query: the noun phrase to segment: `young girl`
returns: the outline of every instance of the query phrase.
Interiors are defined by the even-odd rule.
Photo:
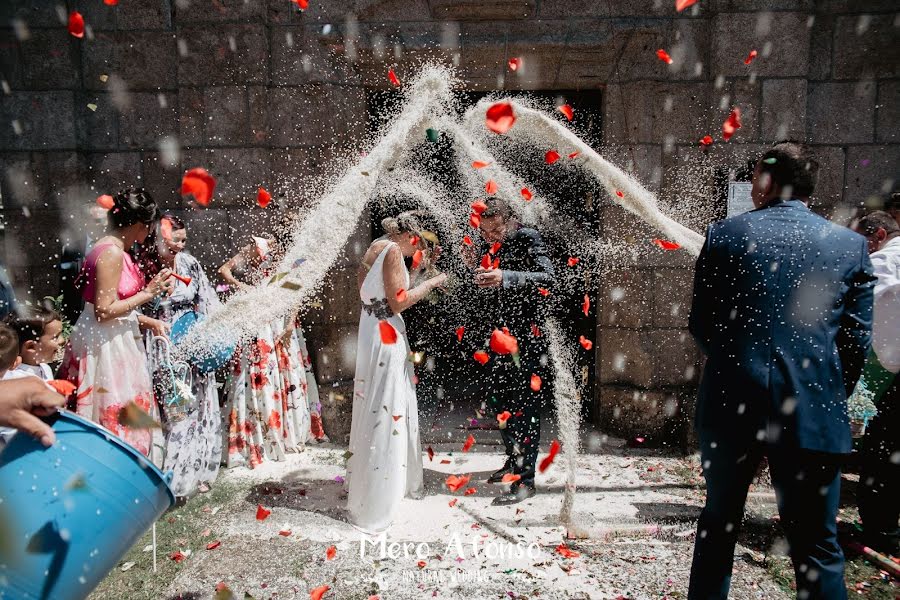
[[[161,321],[137,314],[137,308],[172,290],[171,270],[163,268],[146,286],[144,277],[127,252],[135,243],[143,243],[158,218],[157,205],[149,194],[141,189],[128,189],[115,195],[113,207],[108,211],[108,234],[99,240],[85,259],[78,283],[85,301],[85,307],[76,324],[68,344],[60,375],[76,385],[77,403],[75,407],[77,414],[98,423],[117,434],[145,455],[150,455],[152,448],[152,431],[127,429],[119,423],[119,411],[131,401],[150,415],[155,415],[152,389],[140,329],[148,329],[164,335],[167,327]]]

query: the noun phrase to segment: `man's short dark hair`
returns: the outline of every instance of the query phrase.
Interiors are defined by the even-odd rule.
[[[14,365],[19,354],[19,344],[17,335],[14,329],[4,323],[0,322],[0,371],[5,371],[11,369]]]
[[[759,163],[761,172],[768,173],[774,182],[781,188],[790,188],[792,196],[803,198],[813,195],[817,180],[819,165],[806,145],[800,143],[787,141],[777,143],[762,156]]]
[[[887,234],[900,233],[900,226],[890,214],[884,211],[874,211],[862,217],[857,224],[857,229],[862,232],[867,236],[875,234],[879,228],[884,229]]]
[[[510,219],[512,216],[512,211],[509,203],[502,199],[497,197],[489,197],[484,200],[487,208],[482,214],[482,217],[489,218],[499,216],[505,221]]]

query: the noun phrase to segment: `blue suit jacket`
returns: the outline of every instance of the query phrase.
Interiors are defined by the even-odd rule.
[[[708,358],[700,385],[695,424],[703,437],[725,443],[748,444],[760,439],[786,448],[835,453],[849,453],[852,443],[846,411],[846,398],[858,380],[870,342],[874,280],[864,238],[813,213],[799,200],[778,201],[762,208],[710,225],[697,263],[689,329]]]

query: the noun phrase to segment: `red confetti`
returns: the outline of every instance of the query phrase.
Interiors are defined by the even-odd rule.
[[[212,197],[216,184],[216,180],[204,169],[199,167],[187,171],[183,177],[181,188],[181,195],[186,195],[191,194],[197,203],[204,207],[208,205]]]
[[[71,35],[77,38],[84,38],[84,32],[85,24],[83,16],[78,11],[74,11],[69,15],[68,26],[68,30]]]
[[[391,84],[395,86],[400,86],[401,84],[400,80],[399,79],[393,69],[389,69],[388,74],[388,78]]]
[[[504,330],[496,329],[492,332],[489,344],[492,351],[500,355],[518,354],[519,350],[518,343],[515,337],[509,334],[508,330],[505,327]]]
[[[530,381],[530,386],[532,390],[536,392],[540,390],[542,385],[542,381],[540,377],[536,374],[532,374]]]
[[[546,297],[549,295],[549,291],[548,289],[539,287],[538,290],[541,295],[545,297]]]
[[[300,10],[304,10],[308,9],[308,4],[309,4],[308,0],[292,0],[298,7]]]
[[[480,265],[482,269],[490,269],[491,267],[491,260],[489,255],[485,254],[482,258]]]
[[[499,269],[500,265],[500,260],[499,258],[495,258],[492,264],[492,268],[495,269]]]
[[[462,452],[468,452],[475,443],[475,439],[473,435],[469,434],[462,447]]]
[[[486,192],[491,195],[496,193],[498,188],[497,183],[493,180],[488,180],[485,187]]]
[[[677,12],[680,12],[689,7],[695,4],[699,0],[675,0],[675,7]]]
[[[540,337],[541,333],[538,327],[535,323],[531,323],[531,332],[533,337]]]
[[[416,250],[412,258],[411,265],[413,269],[418,268],[423,258],[423,252],[420,250]]]
[[[271,510],[265,509],[262,505],[258,505],[256,514],[256,518],[258,521],[262,521],[269,517]]]
[[[541,461],[539,465],[539,472],[543,473],[552,464],[555,459],[561,448],[560,444],[557,440],[553,440],[550,446],[548,455],[543,459]]]
[[[463,244],[468,246],[472,246],[473,242],[470,236],[469,235],[465,235],[463,239]]]
[[[573,267],[577,264],[579,263],[580,259],[576,257],[569,257],[567,261],[567,263],[569,267]]]
[[[429,461],[433,461],[433,460],[435,453],[432,447],[428,446],[426,449],[429,459]]]
[[[558,161],[560,157],[559,153],[552,149],[547,151],[545,155],[545,162],[548,164],[553,164]]]
[[[473,487],[470,487],[465,490],[464,494],[465,496],[469,496],[474,494],[477,493],[477,489]]]
[[[489,250],[489,253],[493,255],[497,253],[502,246],[502,242],[497,242],[493,243]]]
[[[169,555],[170,560],[172,560],[178,563],[182,562],[186,557],[181,551],[175,551]]]
[[[666,51],[662,49],[658,49],[656,52],[656,56],[662,61],[668,64],[672,64],[674,62],[670,56]]]
[[[332,560],[335,558],[337,551],[336,546],[332,545],[333,546],[328,547],[326,551],[326,560]]]
[[[503,476],[501,482],[504,483],[512,483],[517,481],[521,479],[521,475],[508,473]]]
[[[262,208],[266,208],[270,204],[271,200],[271,195],[268,191],[261,187],[258,190],[257,201],[258,205]]]
[[[758,55],[758,53],[756,49],[752,50],[744,61],[744,64],[747,65],[751,64],[751,63]]]
[[[590,300],[587,294],[585,294],[584,299],[582,305],[582,310],[586,317],[588,315],[590,307]]]
[[[74,393],[76,389],[76,386],[67,380],[62,380],[54,379],[46,381],[46,383],[62,396],[68,397]]]
[[[221,546],[221,541],[215,540],[217,541],[210,542],[206,547],[207,550],[213,550]]]
[[[482,365],[484,365],[489,361],[490,357],[486,352],[482,351],[477,351],[473,354],[473,358]]]
[[[619,198],[623,198],[624,197],[624,193],[622,191],[618,190],[616,190],[615,193]]]
[[[579,343],[584,349],[588,351],[592,349],[593,345],[593,342],[584,336],[582,334],[579,339]]]
[[[705,135],[700,141],[700,145],[707,147],[713,144],[713,138],[709,135]]]
[[[396,296],[397,301],[403,303],[401,302],[406,302],[408,298],[408,294],[406,290],[402,288],[397,291]]]
[[[560,106],[559,105],[558,110],[567,118],[568,122],[573,120],[574,114],[572,107],[568,104],[564,104]]]
[[[512,415],[509,411],[504,411],[496,415],[497,421],[501,426],[505,424]]]
[[[651,241],[662,249],[668,251],[676,250],[680,248],[680,244],[673,242],[665,240],[659,239],[654,239]]]
[[[740,109],[736,107],[731,111],[729,116],[723,124],[722,127],[724,141],[728,141],[733,135],[737,129],[741,128],[740,115]]]
[[[327,593],[331,588],[327,585],[322,585],[310,591],[310,600],[321,600],[325,593]]]
[[[101,207],[107,210],[113,209],[114,203],[114,198],[109,195],[102,195],[97,198],[96,203]]]
[[[489,107],[486,112],[486,126],[492,131],[499,134],[504,134],[514,125],[516,118],[511,104],[507,102],[498,102]]]
[[[467,475],[459,476],[455,475],[451,475],[447,477],[445,482],[448,488],[452,493],[457,491],[468,483],[471,477]]]
[[[508,66],[510,70],[514,72],[518,70],[521,65],[521,59],[516,57],[517,58],[510,58],[508,61]]]
[[[484,201],[479,199],[472,203],[471,206],[472,209],[475,214],[480,215],[487,210],[488,207]]]
[[[448,502],[449,507],[453,507],[457,504],[458,500],[458,498],[455,498]]]
[[[465,330],[465,326],[458,326],[455,331],[458,341],[461,342],[463,338]]]
[[[280,536],[288,537],[292,534],[291,530],[285,529],[283,529],[278,532]]]
[[[481,220],[481,216],[475,213],[472,213],[469,218],[469,222],[470,226],[477,229],[480,225]]]
[[[532,193],[528,188],[524,187],[520,190],[520,193],[526,202],[527,201],[531,201],[533,197]]]
[[[118,5],[119,0],[104,0],[104,4],[110,6],[114,6]]]
[[[580,153],[577,151],[570,153],[568,156],[569,159],[573,159],[577,157]]]
[[[396,343],[398,338],[396,329],[388,322],[384,320],[379,320],[379,330],[382,343],[388,345]]]
[[[488,162],[478,161],[473,161],[472,166],[473,168],[478,169],[484,168],[491,165],[493,163]]]
[[[580,553],[569,549],[564,543],[563,543],[556,547],[557,554],[558,553],[565,558],[576,558],[580,556]]]

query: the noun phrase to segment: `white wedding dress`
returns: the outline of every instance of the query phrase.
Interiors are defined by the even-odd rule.
[[[352,524],[366,533],[378,534],[390,526],[403,496],[421,497],[423,485],[423,471],[413,365],[409,358],[409,346],[404,322],[401,316],[392,314],[385,297],[383,266],[386,255],[393,242],[389,242],[380,253],[367,274],[360,290],[360,297],[363,304],[360,317],[350,441],[350,456],[347,467],[348,510]],[[383,344],[379,330],[379,320],[386,320],[397,331],[397,341],[392,344]],[[409,273],[405,272],[407,288],[409,284]]]

